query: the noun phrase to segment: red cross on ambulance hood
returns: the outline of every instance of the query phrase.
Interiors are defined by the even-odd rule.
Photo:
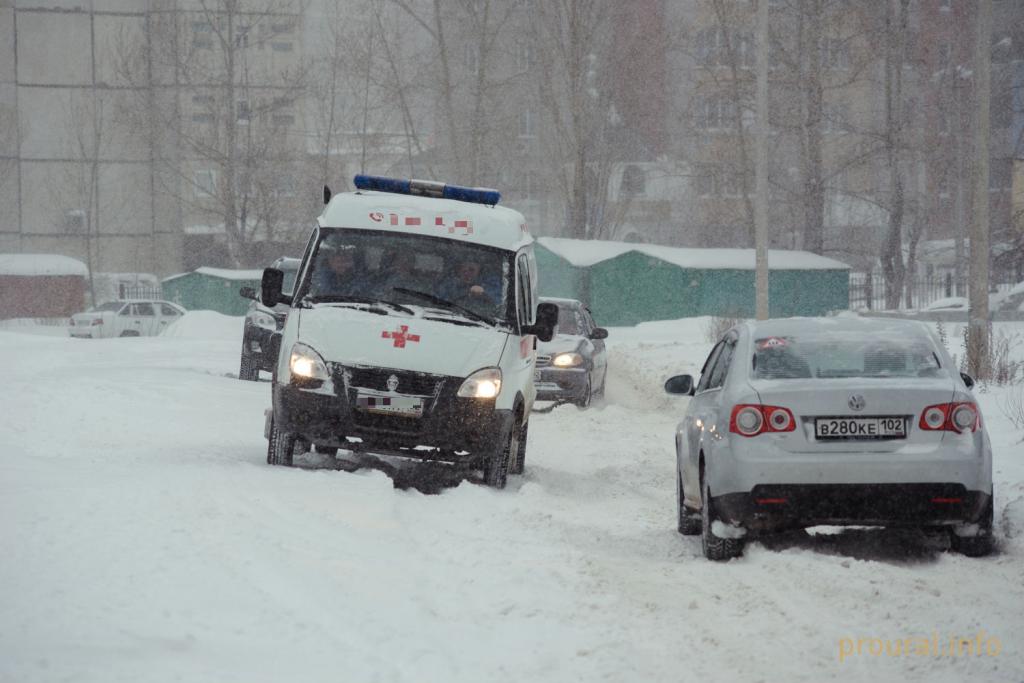
[[[317,351],[329,363],[367,365],[460,377],[465,377],[483,367],[498,365],[508,337],[507,332],[497,328],[460,325],[414,316],[376,314],[350,307],[320,305],[311,309],[297,309],[300,340]]]

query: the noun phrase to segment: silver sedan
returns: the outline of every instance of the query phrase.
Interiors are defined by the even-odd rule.
[[[714,347],[696,384],[688,374],[672,377],[665,383],[666,392],[693,396],[676,432],[678,529],[682,534],[702,534],[704,555],[710,559],[725,559],[741,554],[745,539],[760,533],[819,525],[906,525],[947,527],[953,549],[974,557],[992,550],[992,483],[990,442],[971,390],[974,381],[959,372],[947,351],[926,325],[909,321],[835,317],[745,322],[729,330]]]

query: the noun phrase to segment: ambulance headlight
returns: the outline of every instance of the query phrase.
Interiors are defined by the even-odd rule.
[[[290,371],[292,376],[301,380],[326,381],[329,377],[325,363],[319,354],[306,344],[297,343],[292,346],[289,364]]]
[[[502,379],[501,369],[497,368],[485,368],[475,372],[464,381],[457,393],[458,397],[488,399],[497,397],[500,391]]]
[[[576,367],[583,364],[584,360],[582,356],[578,353],[562,353],[555,356],[552,360],[552,365],[562,368]]]

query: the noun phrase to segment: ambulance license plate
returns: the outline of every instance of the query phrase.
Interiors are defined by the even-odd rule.
[[[423,411],[423,399],[418,397],[402,396],[398,395],[388,396],[360,394],[356,396],[358,408],[370,413],[391,415],[416,418],[422,417]]]

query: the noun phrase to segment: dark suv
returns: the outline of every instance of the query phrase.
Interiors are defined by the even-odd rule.
[[[571,402],[581,407],[589,406],[593,396],[603,396],[607,371],[607,353],[604,340],[608,335],[606,330],[597,326],[589,310],[579,300],[542,297],[538,301],[557,305],[559,312],[555,336],[549,342],[540,342],[537,347],[534,385],[537,391],[537,400],[546,401]]]
[[[271,309],[260,302],[258,293],[250,287],[243,287],[239,292],[241,296],[252,300],[245,319],[239,374],[239,380],[258,381],[260,369],[271,373],[278,359],[280,344],[280,332],[283,327],[288,309],[286,304],[279,304]],[[269,267],[282,270],[285,276],[283,289],[288,295],[292,291],[301,259],[280,257]]]

